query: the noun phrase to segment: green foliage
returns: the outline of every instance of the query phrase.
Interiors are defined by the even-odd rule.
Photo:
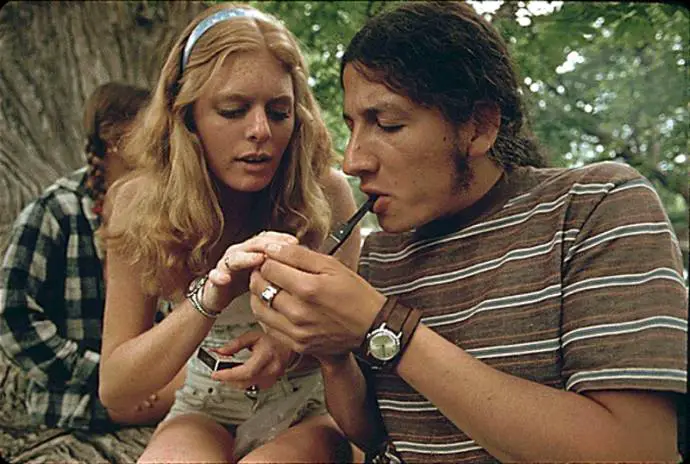
[[[688,193],[687,182],[689,105],[688,100],[688,51],[690,24],[688,10],[679,5],[659,3],[565,2],[548,14],[535,13],[532,2],[503,2],[498,9],[488,16],[507,40],[520,73],[532,128],[550,155],[552,164],[562,166],[576,166],[601,160],[620,160],[632,165],[653,182],[662,199],[686,253],[688,245]],[[377,1],[255,1],[250,3],[280,18],[301,42],[307,55],[313,80],[313,88],[332,134],[337,152],[342,153],[347,143],[348,131],[342,121],[342,97],[339,79],[339,59],[348,42],[365,20],[393,3]]]
[[[688,10],[679,5],[656,3],[601,3],[565,2],[559,10],[547,15],[530,17],[531,24],[521,27],[514,19],[514,15],[496,13],[494,24],[505,34],[525,82],[523,86],[534,130],[550,152],[555,165],[575,166],[602,160],[621,160],[636,168],[654,184],[674,225],[687,257],[688,239],[688,191],[687,178],[688,148],[688,49],[690,29]],[[572,66],[563,66],[569,60]]]

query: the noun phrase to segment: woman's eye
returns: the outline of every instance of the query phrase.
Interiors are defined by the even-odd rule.
[[[234,119],[243,116],[245,112],[246,112],[244,108],[241,108],[237,109],[219,110],[218,113],[223,117],[229,119]]]
[[[290,112],[286,111],[270,110],[269,109],[268,114],[271,120],[276,121],[282,121],[288,119],[290,116]]]

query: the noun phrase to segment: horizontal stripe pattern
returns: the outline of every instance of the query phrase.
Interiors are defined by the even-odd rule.
[[[394,440],[395,449],[401,452],[407,452],[412,453],[432,455],[432,456],[448,454],[459,454],[481,449],[482,448],[472,440],[451,443],[437,444],[433,444],[421,442],[403,441],[402,440],[398,441]]]
[[[550,252],[564,241],[573,241],[577,232],[571,230],[564,233],[559,231],[549,241],[532,247],[520,249],[515,249],[498,258],[480,263],[452,272],[428,276],[398,285],[376,288],[385,295],[394,295],[412,291],[425,287],[452,283],[458,280],[463,279],[483,273],[494,270],[511,261],[518,260],[526,260]]]
[[[563,297],[567,298],[577,293],[592,290],[599,290],[617,286],[638,286],[656,279],[666,279],[675,282],[681,287],[685,286],[684,280],[678,271],[664,267],[654,269],[648,272],[637,274],[624,274],[587,279],[581,281],[564,288]]]
[[[385,295],[398,295],[404,304],[423,310],[422,323],[483,362],[507,373],[557,388],[581,391],[593,388],[636,388],[684,391],[686,378],[687,292],[682,275],[682,263],[675,238],[655,192],[644,179],[631,169],[611,162],[570,170],[515,170],[512,187],[490,211],[461,229],[435,236],[420,236],[414,231],[404,234],[373,233],[363,245],[360,273]],[[441,414],[437,407],[393,374],[375,373],[378,404],[397,452],[408,462],[458,462],[492,457]]]
[[[617,380],[651,380],[665,382],[687,382],[687,370],[679,369],[652,369],[654,368],[645,369],[619,368],[621,369],[604,369],[593,371],[586,371],[580,372],[571,376],[566,385],[567,390],[572,390],[576,384],[587,382],[597,382]]]
[[[575,342],[593,338],[635,333],[645,330],[663,328],[682,331],[687,333],[688,327],[688,321],[677,317],[663,316],[656,316],[637,320],[612,324],[603,324],[585,327],[570,331],[564,334],[561,339],[560,344],[565,346]]]

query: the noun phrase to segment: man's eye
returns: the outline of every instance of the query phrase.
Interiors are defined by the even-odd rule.
[[[405,126],[400,124],[396,125],[388,125],[380,123],[377,123],[378,127],[385,132],[391,133],[396,132],[403,128]]]

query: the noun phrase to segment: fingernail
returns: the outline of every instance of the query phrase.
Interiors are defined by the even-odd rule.
[[[281,250],[282,246],[282,245],[271,243],[266,246],[266,251],[269,252],[273,253],[277,253]]]

